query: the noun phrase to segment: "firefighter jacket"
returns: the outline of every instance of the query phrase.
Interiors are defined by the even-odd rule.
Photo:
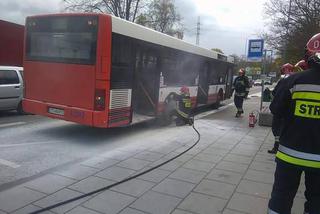
[[[248,93],[250,88],[249,84],[249,80],[248,77],[244,76],[239,76],[234,80],[233,87],[235,91],[235,96],[245,97]]]
[[[287,79],[285,78],[289,77],[289,75],[286,75],[280,79],[275,87],[272,92],[272,96],[274,97],[278,90],[284,79]]]
[[[176,102],[177,100],[176,109],[177,113],[182,117],[188,119],[191,112],[191,99],[189,95],[183,94],[180,95],[176,94],[175,97]]]
[[[283,119],[282,130],[280,137],[280,146],[276,158],[277,161],[284,162],[292,165],[299,166],[304,168],[320,170],[320,69],[314,69],[307,70],[301,73],[297,73],[283,80],[279,86],[274,98],[270,106],[270,110],[275,116]]]

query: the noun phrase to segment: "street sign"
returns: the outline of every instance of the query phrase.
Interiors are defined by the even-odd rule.
[[[261,60],[263,56],[264,42],[264,40],[262,39],[252,39],[254,40],[249,40],[248,55],[249,56],[247,56],[249,60]]]

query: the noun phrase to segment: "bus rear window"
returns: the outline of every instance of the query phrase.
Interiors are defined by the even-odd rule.
[[[71,16],[69,17],[51,17],[29,18],[27,21],[27,42],[26,59],[34,61],[44,61],[79,64],[94,64],[96,57],[97,34],[98,22],[98,18],[95,16]]]

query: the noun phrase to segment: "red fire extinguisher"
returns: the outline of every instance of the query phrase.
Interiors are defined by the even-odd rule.
[[[252,111],[249,115],[249,127],[253,128],[255,126],[256,120],[256,116]]]

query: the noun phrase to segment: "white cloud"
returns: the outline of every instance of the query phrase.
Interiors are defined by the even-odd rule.
[[[244,54],[245,48],[246,38],[255,36],[249,36],[252,34],[260,32],[260,29],[264,29],[263,16],[263,3],[267,0],[181,0],[175,0],[179,13],[182,15],[184,24],[186,28],[185,35],[185,40],[192,43],[195,43],[197,17],[201,16],[201,29],[200,46],[207,48],[221,48],[225,53],[230,54],[234,53],[239,54]],[[0,0],[0,19],[15,22],[20,24],[24,24],[26,16],[49,13],[54,13],[62,11],[63,7],[62,0]]]
[[[223,0],[225,1],[217,0],[194,0],[196,3],[198,13],[214,17],[219,25],[228,28],[240,29],[244,28],[247,29],[251,29],[262,25],[262,7],[264,0]]]
[[[252,34],[260,33],[264,27],[263,14],[263,5],[266,0],[185,0],[176,0],[177,8],[183,17],[183,21],[186,28],[185,36],[185,40],[192,43],[195,43],[196,28],[197,16],[200,16],[201,20],[201,27],[200,46],[207,48],[221,48],[225,53],[230,54],[235,53],[240,55],[245,53],[245,46],[247,38],[254,38],[258,36]]]
[[[55,13],[61,11],[62,7],[62,1],[60,0],[1,0],[0,3],[0,19],[17,23],[22,24],[24,24],[26,16],[41,14],[50,13]]]

